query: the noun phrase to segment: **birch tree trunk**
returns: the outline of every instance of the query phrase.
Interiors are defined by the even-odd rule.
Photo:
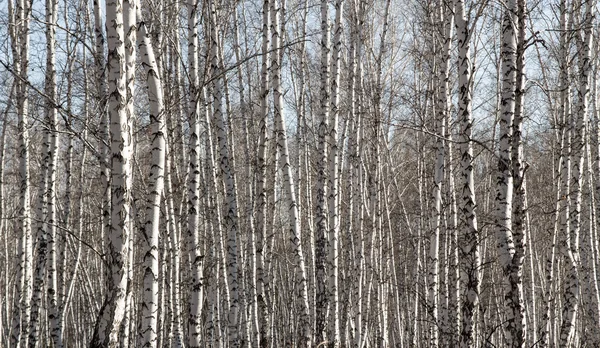
[[[264,0],[262,10],[263,26],[262,24],[261,71],[261,84],[259,122],[259,133],[257,161],[257,172],[256,194],[257,198],[256,217],[256,235],[255,239],[256,249],[255,253],[256,261],[256,295],[258,330],[257,344],[266,348],[269,344],[268,319],[269,317],[267,308],[265,294],[264,245],[266,230],[267,216],[267,192],[266,188],[267,168],[267,144],[268,140],[267,121],[269,106],[268,98],[269,90],[269,43],[270,41],[269,30],[271,26],[270,4],[270,0]]]
[[[512,228],[515,250],[510,266],[509,282],[511,283],[512,309],[515,320],[514,347],[521,347],[525,345],[527,329],[525,302],[523,290],[523,265],[527,246],[526,237],[527,236],[525,174],[527,165],[524,161],[522,132],[524,115],[524,105],[525,83],[524,70],[526,41],[525,36],[525,22],[526,11],[525,0],[517,0],[517,34],[515,93],[515,103],[514,118],[512,128],[511,148],[512,174],[514,182]]]
[[[188,18],[188,58],[189,84],[190,88],[189,93],[188,120],[190,125],[189,164],[188,199],[188,215],[187,248],[192,265],[191,286],[191,293],[189,299],[188,341],[189,348],[202,347],[202,328],[201,323],[202,307],[204,300],[203,257],[198,237],[200,206],[201,199],[200,194],[200,132],[200,90],[198,74],[198,21],[197,16],[198,0],[188,0],[187,4]]]
[[[7,225],[4,219],[5,213],[4,193],[5,189],[5,173],[4,169],[6,150],[6,131],[7,125],[6,116],[12,104],[10,101],[13,99],[15,90],[16,83],[12,83],[9,96],[9,103],[6,106],[3,112],[2,131],[0,142],[0,233],[4,238],[4,248],[5,252],[4,263],[5,261],[4,270],[8,275],[9,262],[8,261],[8,246],[7,248],[8,235],[5,231],[7,230]],[[2,298],[4,305],[0,310],[0,345],[10,343],[10,337],[7,337],[10,330],[10,324],[6,322],[9,315],[9,304],[11,300],[9,289],[9,283],[7,278],[3,283],[4,294]]]
[[[517,165],[517,174],[521,175],[520,163],[513,163],[514,156],[520,158],[519,154],[513,155],[511,146],[513,142],[517,92],[517,76],[523,68],[519,66],[517,59],[518,51],[517,32],[521,29],[517,18],[518,8],[517,1],[512,0],[507,3],[503,18],[501,51],[502,63],[501,74],[502,78],[501,97],[500,103],[499,142],[496,205],[496,213],[495,217],[498,255],[504,278],[504,296],[506,320],[506,344],[510,347],[524,347],[526,327],[522,285],[522,268],[524,256],[525,236],[522,227],[522,211],[517,211],[518,221],[513,232],[512,220],[514,180],[512,172]],[[521,205],[520,200],[521,195],[517,194],[517,204]],[[523,4],[521,8],[525,9]]]
[[[60,324],[61,318],[58,303],[58,286],[56,237],[57,223],[56,197],[57,193],[56,176],[59,146],[58,127],[58,111],[55,105],[57,100],[56,69],[55,65],[56,57],[55,47],[56,43],[57,0],[46,0],[46,18],[47,26],[46,30],[47,48],[46,67],[47,65],[45,88],[48,99],[46,115],[48,123],[47,135],[49,147],[49,158],[46,176],[47,176],[46,200],[48,243],[48,263],[45,267],[48,271],[47,298],[49,306],[49,311],[48,315],[51,338],[55,348],[62,348],[63,344]]]
[[[94,58],[98,92],[98,101],[100,113],[99,137],[100,137],[99,145],[100,149],[99,153],[102,158],[100,160],[101,167],[100,174],[100,181],[103,189],[102,202],[102,215],[101,234],[102,252],[105,253],[105,243],[107,231],[110,229],[110,222],[111,191],[110,182],[111,175],[110,160],[110,139],[109,122],[107,110],[108,95],[106,58],[105,57],[105,39],[103,29],[102,13],[100,5],[100,0],[93,0],[94,14],[95,54]],[[100,276],[101,283],[106,283],[105,276],[104,264],[102,262]],[[104,295],[103,288],[99,292]]]
[[[220,75],[221,71],[219,52],[219,26],[217,22],[217,10],[215,2],[211,0],[211,28],[210,32],[211,46],[211,71],[215,75],[213,96],[214,118],[216,126],[220,158],[220,167],[225,185],[225,201],[226,213],[224,217],[224,223],[227,233],[227,252],[226,263],[230,300],[227,316],[228,328],[228,345],[234,348],[240,346],[238,331],[238,313],[239,309],[237,237],[238,229],[237,206],[237,193],[235,189],[235,180],[232,166],[227,132],[225,122],[225,115],[222,107],[223,87]]]
[[[569,69],[570,69],[569,38],[567,31],[571,25],[568,20],[568,1],[562,0],[560,9],[561,13],[561,100],[564,124],[566,133],[562,151],[564,160],[561,175],[565,192],[560,209],[562,213],[560,222],[561,246],[561,252],[564,257],[564,273],[566,278],[563,285],[564,297],[562,312],[562,320],[559,339],[560,345],[564,347],[571,347],[574,338],[576,319],[580,297],[580,291],[579,272],[577,262],[577,251],[574,247],[578,244],[574,238],[574,223],[572,219],[577,217],[572,211],[576,209],[575,205],[577,196],[576,190],[573,186],[578,182],[575,164],[571,173],[571,162],[578,161],[577,154],[572,148],[572,144],[577,142],[574,121],[575,116],[571,112],[571,95]]]
[[[456,0],[455,5],[455,13],[458,53],[459,91],[458,104],[458,117],[461,131],[460,152],[461,156],[459,185],[461,194],[461,199],[459,205],[459,262],[461,285],[460,295],[461,299],[462,325],[460,337],[460,347],[474,347],[474,336],[475,314],[479,305],[480,285],[480,270],[481,264],[479,231],[477,224],[475,189],[473,166],[472,132],[473,122],[472,111],[472,89],[471,85],[472,73],[470,46],[471,35],[470,30],[470,24],[466,16],[464,0]]]
[[[134,96],[136,69],[137,47],[137,19],[136,10],[137,4],[136,0],[126,0],[123,4],[123,20],[125,39],[125,66],[126,68],[125,75],[126,102],[125,107],[128,120],[134,120],[135,116]],[[132,319],[132,312],[136,309],[132,306],[133,298],[133,269],[134,251],[133,244],[135,240],[133,233],[127,243],[127,258],[126,265],[127,281],[125,307],[124,316],[121,324],[119,336],[120,346],[127,347],[130,343]],[[130,154],[130,162],[133,163],[137,157],[135,143],[138,137],[131,137]],[[140,210],[136,208],[135,203],[138,200],[132,196],[132,216],[138,216]],[[136,221],[132,218],[130,221],[130,230],[135,229]],[[131,172],[133,169],[133,165],[129,164]],[[133,171],[129,179],[131,181],[133,177]]]
[[[328,143],[330,144],[329,159],[328,199],[329,221],[329,238],[328,263],[330,268],[329,281],[329,298],[330,308],[329,312],[331,317],[329,324],[330,330],[329,346],[333,348],[339,347],[340,343],[340,314],[339,291],[339,238],[340,225],[339,198],[339,169],[338,128],[340,89],[340,68],[342,37],[342,17],[344,0],[337,0],[335,4],[335,23],[333,45],[331,80],[331,113],[330,118]]]
[[[127,287],[127,272],[128,246],[130,227],[131,165],[131,128],[126,109],[124,107],[127,96],[125,87],[126,81],[125,53],[123,23],[123,0],[114,0],[106,3],[106,14],[108,45],[108,72],[109,90],[108,111],[110,122],[112,163],[111,180],[111,228],[108,237],[108,242],[110,253],[110,270],[109,289],[102,309],[98,317],[94,335],[91,343],[91,347],[117,347],[119,340],[119,331],[121,322],[125,314]]]
[[[439,32],[434,39],[435,45],[440,47],[441,56],[439,60],[435,79],[437,98],[435,107],[436,113],[435,117],[436,137],[433,192],[434,206],[434,230],[430,236],[429,265],[429,309],[432,322],[430,342],[431,347],[437,347],[439,343],[439,326],[446,324],[439,321],[438,313],[439,295],[439,254],[440,232],[442,228],[442,182],[444,182],[446,122],[448,110],[448,86],[450,62],[450,56],[453,21],[453,13],[448,14],[446,1],[437,2],[438,8],[434,15],[435,32]]]
[[[157,347],[159,280],[159,259],[158,250],[161,200],[164,189],[166,141],[163,99],[163,90],[153,48],[146,23],[141,19],[141,12],[139,27],[140,32],[139,47],[145,74],[150,110],[150,117],[152,137],[152,160],[148,183],[150,195],[147,202],[144,236],[147,244],[147,250],[144,256],[144,285],[143,306],[141,330],[143,335],[142,347]],[[179,316],[179,312],[174,314]]]
[[[16,102],[18,141],[18,153],[19,159],[18,169],[19,191],[18,216],[16,228],[20,235],[17,256],[20,260],[16,278],[17,286],[16,302],[14,308],[10,345],[14,347],[28,347],[32,283],[32,242],[30,212],[29,145],[28,102],[28,77],[27,73],[29,62],[29,26],[31,6],[31,2],[27,0],[16,0],[13,14],[12,1],[9,1],[9,13],[12,20],[11,41],[11,48],[13,56],[14,72],[16,76]]]
[[[327,164],[328,140],[327,133],[329,129],[330,88],[330,52],[328,1],[321,0],[321,35],[320,48],[321,52],[320,65],[320,117],[318,129],[317,155],[318,157],[317,174],[315,227],[316,239],[315,262],[316,310],[315,343],[320,344],[332,338],[326,336],[327,320],[327,313],[329,309],[329,296],[327,288],[326,272],[327,264],[326,259],[329,246],[327,235],[327,192],[326,188],[327,180]]]
[[[283,172],[283,184],[289,203],[288,213],[290,218],[289,237],[292,243],[296,257],[296,265],[295,265],[299,286],[297,297],[300,302],[300,310],[298,327],[299,331],[298,341],[300,347],[311,347],[311,329],[309,311],[307,280],[306,268],[302,246],[302,239],[300,227],[300,218],[295,191],[295,186],[289,157],[289,153],[287,137],[283,114],[283,96],[281,82],[281,55],[277,53],[282,47],[282,39],[279,31],[280,23],[280,11],[277,0],[272,0],[274,4],[272,7],[278,10],[271,12],[273,21],[272,43],[274,52],[271,66],[273,91],[274,109],[274,118],[276,139],[279,149],[281,167]]]

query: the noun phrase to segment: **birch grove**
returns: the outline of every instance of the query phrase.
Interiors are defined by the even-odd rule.
[[[597,5],[591,0],[500,1],[452,0],[257,0],[230,2],[215,0],[45,0],[7,0],[0,7],[0,347],[595,347],[600,345],[600,103]]]

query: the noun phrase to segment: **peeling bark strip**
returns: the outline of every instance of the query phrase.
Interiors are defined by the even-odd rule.
[[[123,25],[123,0],[114,0],[106,2],[106,15],[108,46],[108,112],[110,123],[111,149],[111,227],[108,234],[109,260],[109,268],[108,291],[101,311],[97,319],[96,326],[91,343],[91,347],[116,347],[119,343],[119,331],[125,312],[127,285],[127,265],[128,259],[130,224],[131,172],[131,127],[125,107],[127,98],[126,91],[125,41]]]

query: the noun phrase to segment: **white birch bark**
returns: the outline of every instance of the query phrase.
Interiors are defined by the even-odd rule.
[[[137,52],[136,47],[137,35],[136,0],[125,0],[123,4],[123,22],[125,38],[125,63],[126,75],[125,80],[126,98],[125,107],[128,120],[133,120],[135,116],[134,97]],[[132,323],[131,319],[133,310],[132,301],[133,291],[132,287],[133,281],[133,266],[134,252],[132,235],[131,239],[127,243],[127,259],[126,263],[127,283],[124,316],[120,326],[119,339],[121,347],[128,347],[130,342],[131,332],[130,327]],[[137,156],[133,142],[136,141],[132,138],[130,161],[134,161]],[[139,211],[133,204],[134,216],[138,215]],[[130,230],[133,230],[134,219],[130,219]],[[130,163],[130,170],[134,169]],[[128,180],[132,180],[132,174]]]
[[[188,194],[188,229],[186,235],[187,248],[192,265],[191,290],[189,301],[188,335],[187,342],[190,348],[201,347],[202,337],[201,317],[204,298],[203,285],[203,257],[198,238],[200,206],[200,137],[200,91],[198,73],[198,20],[197,16],[198,6],[198,0],[188,0],[187,4],[188,18],[188,67],[190,82],[188,114],[188,121],[190,125]]]
[[[460,278],[459,259],[458,252],[459,248],[458,239],[458,214],[455,183],[454,168],[454,143],[453,145],[454,137],[452,133],[452,115],[449,111],[450,94],[449,76],[453,31],[455,24],[454,20],[456,15],[455,4],[453,0],[451,3],[445,3],[444,10],[449,12],[444,15],[446,21],[445,34],[445,48],[443,52],[447,55],[442,61],[446,61],[445,66],[447,70],[444,80],[440,87],[446,89],[440,96],[446,100],[442,105],[445,109],[445,114],[447,129],[447,135],[446,150],[447,152],[445,169],[448,187],[447,191],[448,203],[450,210],[447,219],[448,256],[446,262],[448,269],[448,307],[447,323],[445,323],[446,330],[443,345],[448,345],[452,347],[458,347],[460,340]]]
[[[56,205],[57,187],[56,182],[59,145],[58,128],[57,130],[58,118],[58,109],[53,105],[57,99],[56,70],[55,64],[56,58],[55,46],[56,44],[56,32],[57,12],[58,8],[56,0],[47,0],[46,4],[47,40],[47,70],[46,93],[50,101],[47,106],[49,110],[47,115],[49,131],[48,132],[50,159],[47,170],[47,190],[46,194],[47,216],[49,234],[48,242],[49,254],[47,267],[48,271],[47,298],[49,306],[48,318],[50,326],[50,335],[55,348],[62,348],[63,344],[61,333],[61,319],[58,304],[58,286],[56,237],[57,227],[57,216]]]
[[[172,289],[173,295],[173,310],[172,321],[174,341],[173,346],[177,348],[184,347],[184,333],[182,323],[181,291],[181,270],[181,253],[180,234],[181,228],[176,220],[174,204],[172,180],[171,177],[171,157],[168,139],[166,139],[165,150],[165,192],[168,214],[167,227],[171,233],[170,245],[171,255],[170,263],[173,275]]]
[[[525,0],[517,0],[517,34],[515,93],[515,109],[512,128],[511,149],[512,173],[514,185],[513,194],[513,203],[512,230],[514,241],[515,252],[511,261],[509,273],[509,279],[511,286],[513,313],[515,319],[514,347],[522,347],[526,344],[527,332],[526,310],[523,289],[523,266],[527,244],[526,239],[527,234],[525,177],[526,165],[524,159],[522,133],[524,114],[524,105],[525,83],[524,71],[526,38],[525,37],[525,21],[526,11]]]
[[[107,110],[107,101],[108,97],[107,82],[107,71],[105,53],[105,39],[103,29],[102,13],[100,0],[93,0],[94,18],[95,51],[94,54],[96,81],[97,81],[98,107],[100,111],[99,134],[99,153],[102,157],[100,161],[100,181],[103,190],[102,199],[101,246],[102,244],[102,253],[106,255],[105,246],[106,235],[110,227],[110,209],[111,201],[110,172],[110,141],[109,122]],[[106,283],[105,277],[104,263],[100,263],[100,279],[102,284]],[[105,288],[101,288],[100,293],[103,297]]]
[[[4,168],[7,143],[6,142],[6,129],[7,127],[6,116],[9,110],[12,106],[11,100],[13,99],[15,90],[16,83],[13,83],[9,95],[9,101],[4,109],[2,123],[2,134],[0,140],[0,233],[4,238],[4,250],[5,254],[4,261],[5,262],[4,269],[5,273],[8,274],[9,265],[8,246],[8,234],[4,232],[7,226],[4,219],[5,213],[4,193],[5,189],[5,175]],[[9,316],[9,304],[12,300],[10,295],[8,278],[3,283],[4,294],[2,297],[4,304],[0,310],[0,345],[8,345],[10,341],[10,338],[8,334],[10,331],[10,325],[7,319]]]
[[[212,333],[207,333],[212,336],[207,338],[221,345],[221,332],[225,330],[220,325],[221,317],[223,309],[230,307],[229,289],[227,286],[226,259],[223,242],[223,226],[221,210],[219,206],[219,188],[223,186],[223,181],[217,182],[217,167],[215,164],[215,157],[213,149],[213,142],[211,122],[211,106],[208,96],[207,87],[202,87],[202,101],[204,104],[204,117],[203,122],[206,136],[205,141],[206,162],[202,177],[209,180],[210,185],[207,185],[207,191],[204,204],[208,207],[207,214],[214,217],[211,222],[212,236],[215,246],[212,247],[211,253],[217,264],[216,268],[219,275],[218,282],[214,281],[209,283],[209,288],[207,291],[208,302],[210,305],[209,312],[209,317],[207,327],[212,325]],[[219,297],[223,298],[222,302],[223,306],[216,306],[219,301]]]
[[[131,127],[125,107],[127,95],[126,91],[125,40],[123,25],[123,0],[114,0],[106,3],[106,14],[108,45],[108,72],[109,90],[108,111],[110,123],[112,163],[111,167],[111,227],[108,237],[110,256],[110,272],[109,287],[104,306],[98,318],[98,323],[91,343],[91,347],[114,347],[118,345],[120,324],[125,314],[127,287],[127,273],[128,245],[130,229],[131,163]]]
[[[140,18],[139,28],[140,32],[139,47],[147,85],[147,92],[149,101],[152,138],[152,148],[151,153],[152,159],[149,177],[147,182],[150,194],[147,203],[144,236],[147,244],[147,248],[144,258],[144,272],[142,318],[141,331],[143,335],[143,339],[141,343],[143,347],[157,347],[159,281],[159,258],[158,251],[161,197],[164,191],[166,139],[166,133],[163,107],[163,88],[147,26],[145,22]]]
[[[434,16],[435,33],[439,32],[434,41],[436,46],[440,47],[441,56],[438,63],[434,88],[437,94],[435,121],[436,127],[435,154],[433,196],[434,212],[433,231],[430,236],[430,246],[428,263],[429,267],[429,302],[428,306],[431,323],[430,346],[437,347],[439,343],[439,327],[444,324],[439,321],[439,256],[440,233],[442,228],[442,182],[444,181],[445,159],[446,116],[448,112],[448,86],[451,42],[453,22],[453,14],[447,15],[446,4],[442,1],[437,4],[438,8]],[[447,16],[449,23],[445,22]]]
[[[580,291],[579,272],[577,262],[577,252],[574,248],[573,231],[573,210],[575,190],[572,186],[578,181],[575,177],[575,168],[571,171],[571,163],[577,161],[576,154],[572,149],[572,144],[576,141],[575,134],[574,116],[571,111],[571,95],[569,70],[570,66],[569,43],[570,39],[567,31],[571,26],[568,16],[568,1],[563,0],[560,7],[561,23],[561,74],[560,78],[561,88],[561,108],[565,133],[562,151],[564,160],[561,171],[564,193],[560,208],[561,214],[560,224],[561,246],[561,252],[564,257],[564,270],[565,278],[563,286],[562,323],[560,324],[559,343],[561,347],[571,347],[575,331],[575,322],[579,305]]]
[[[219,26],[217,22],[216,3],[211,0],[211,28],[210,32],[211,46],[211,70],[215,77],[214,81],[213,100],[214,114],[220,158],[220,166],[225,186],[225,207],[224,224],[227,233],[226,260],[227,276],[230,300],[227,316],[228,330],[228,343],[231,348],[240,346],[238,331],[238,313],[239,309],[237,237],[238,227],[236,190],[228,140],[228,134],[225,123],[225,116],[222,105],[223,93],[223,85],[219,75],[221,71],[219,52]]]
[[[517,76],[520,68],[517,59],[517,33],[519,29],[517,1],[512,0],[507,3],[503,18],[501,51],[502,65],[501,71],[502,81],[500,106],[498,165],[495,224],[496,224],[497,245],[499,260],[503,273],[505,312],[506,316],[505,331],[507,347],[523,347],[525,343],[525,318],[522,285],[522,267],[524,255],[525,235],[520,226],[523,222],[517,222],[517,230],[513,231],[512,220],[513,206],[512,201],[514,186],[513,166],[518,164],[514,164],[511,146],[513,142],[515,113],[516,113]]]
[[[17,256],[20,259],[16,277],[17,287],[16,301],[13,312],[11,336],[10,343],[12,347],[28,347],[28,336],[30,317],[32,272],[31,268],[32,252],[32,242],[30,214],[30,204],[29,159],[28,102],[27,70],[29,63],[29,36],[30,2],[26,0],[17,0],[13,11],[12,1],[9,1],[9,15],[12,20],[12,27],[10,31],[14,70],[16,77],[16,102],[18,141],[17,149],[19,158],[18,170],[19,190],[18,217],[16,227],[20,235]]]
[[[475,315],[479,304],[480,284],[480,270],[481,264],[479,232],[477,222],[473,162],[472,135],[473,119],[471,110],[472,106],[472,89],[471,85],[472,73],[470,46],[471,35],[470,30],[470,24],[466,16],[464,0],[456,0],[455,5],[455,15],[458,51],[458,72],[459,78],[458,117],[460,125],[460,151],[461,155],[460,168],[461,173],[459,182],[461,195],[459,206],[459,250],[461,289],[460,293],[461,301],[462,326],[460,337],[460,347],[474,347],[474,338]]]
[[[327,188],[328,139],[327,134],[329,130],[330,88],[330,35],[328,9],[329,4],[327,0],[322,0],[320,7],[321,14],[320,69],[319,121],[318,132],[317,154],[318,158],[317,171],[315,228],[316,238],[315,265],[316,309],[315,344],[320,344],[334,338],[326,336],[327,322],[327,313],[330,307],[326,276],[327,262],[327,253],[329,249],[329,242],[327,236],[328,219],[327,214]]]
[[[266,188],[267,166],[267,145],[268,139],[267,122],[269,103],[268,104],[269,84],[269,57],[270,29],[271,25],[270,4],[270,0],[263,0],[262,15],[263,23],[262,27],[261,68],[261,82],[259,122],[259,133],[257,163],[257,172],[256,194],[257,198],[256,215],[256,233],[255,242],[256,248],[255,252],[256,262],[256,307],[258,327],[258,331],[257,344],[268,345],[268,326],[268,317],[264,286],[265,281],[264,260],[264,244],[266,232],[267,214],[267,192]]]
[[[271,15],[273,26],[272,36],[273,50],[271,71],[272,77],[274,108],[274,119],[277,145],[279,149],[281,167],[283,174],[283,185],[288,199],[289,205],[288,212],[290,221],[289,232],[289,238],[292,243],[296,257],[296,273],[298,278],[299,288],[297,296],[300,303],[300,310],[298,327],[299,329],[297,341],[300,347],[311,347],[311,329],[309,312],[307,276],[303,250],[302,249],[302,239],[300,227],[300,218],[295,191],[295,188],[290,161],[287,137],[283,114],[283,97],[281,81],[281,55],[277,54],[282,47],[282,39],[279,31],[280,25],[280,9],[277,5],[282,6],[277,0],[272,0]]]
[[[596,174],[595,186],[596,208],[596,231],[594,241],[594,247],[597,270],[600,270],[600,247],[598,239],[600,231],[600,181],[598,176],[600,175],[600,102],[599,98],[600,94],[600,79],[598,79],[597,69],[596,71],[594,82],[595,92],[593,97],[595,105],[594,114],[595,124],[596,126],[594,139],[596,143],[596,154],[594,160],[594,167]],[[598,68],[598,65],[595,66]]]
[[[337,0],[335,3],[335,23],[333,43],[331,80],[331,110],[329,126],[328,130],[330,150],[328,154],[329,158],[328,169],[328,199],[329,219],[328,223],[329,237],[328,264],[330,268],[329,279],[329,292],[330,314],[331,318],[329,322],[330,343],[330,347],[339,347],[341,338],[340,334],[339,263],[340,216],[339,207],[340,182],[339,175],[338,124],[340,109],[339,105],[340,93],[340,69],[342,37],[342,17],[344,0]]]

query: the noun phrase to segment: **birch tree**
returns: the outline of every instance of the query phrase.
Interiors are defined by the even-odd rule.
[[[144,236],[147,244],[147,250],[144,256],[145,269],[144,274],[144,300],[142,318],[142,332],[144,336],[142,346],[147,347],[157,347],[159,280],[159,260],[158,245],[159,237],[161,200],[164,190],[166,141],[165,136],[165,128],[163,98],[163,91],[154,51],[146,23],[142,19],[139,24],[140,35],[139,42],[139,47],[146,79],[150,109],[150,118],[152,130],[152,162],[149,177],[150,198],[148,198]]]
[[[338,134],[340,87],[340,70],[342,35],[342,17],[344,0],[337,0],[335,4],[335,17],[331,77],[331,107],[328,142],[330,149],[328,154],[329,158],[328,169],[328,196],[327,200],[329,213],[328,218],[329,239],[328,264],[331,269],[329,277],[329,292],[330,314],[331,318],[329,331],[331,336],[330,340],[330,347],[339,347],[341,338],[340,335],[340,300],[339,289],[340,229],[339,194],[340,189],[339,180],[339,152],[338,148],[339,138]]]
[[[517,32],[522,29],[518,28],[517,10],[517,1],[509,1],[503,15],[501,56],[502,64],[501,74],[502,78],[501,101],[501,114],[499,124],[498,168],[497,183],[496,206],[497,246],[500,264],[504,275],[504,295],[506,319],[506,333],[507,345],[511,347],[523,347],[525,343],[526,324],[522,285],[522,268],[524,256],[524,246],[525,242],[523,232],[519,227],[513,232],[512,219],[514,180],[512,171],[513,165],[513,157],[511,147],[513,140],[513,123],[515,119],[515,109],[517,89],[517,78],[519,66],[517,60]],[[520,175],[519,169],[516,174]]]
[[[115,347],[118,343],[118,336],[121,322],[125,314],[125,307],[127,288],[127,273],[128,245],[130,229],[131,151],[131,128],[125,108],[126,94],[125,85],[126,81],[125,55],[123,23],[123,2],[119,0],[106,2],[106,14],[108,45],[108,113],[110,121],[111,149],[111,228],[108,237],[108,244],[110,252],[110,278],[108,282],[109,287],[102,310],[98,317],[91,344],[92,347]]]
[[[220,157],[220,167],[225,185],[225,199],[226,213],[224,217],[224,222],[227,233],[227,255],[226,259],[227,265],[227,277],[231,301],[227,316],[228,326],[228,342],[231,347],[238,347],[240,343],[238,333],[239,298],[238,287],[238,262],[237,239],[238,228],[237,205],[236,191],[234,181],[235,181],[228,142],[224,111],[222,105],[223,91],[222,82],[219,76],[221,71],[220,67],[219,46],[220,48],[219,35],[219,26],[217,23],[217,10],[215,2],[211,1],[211,15],[210,19],[211,27],[210,35],[211,59],[211,70],[216,78],[214,81],[214,97],[213,101],[214,113]]]
[[[259,131],[257,162],[257,180],[256,184],[257,206],[256,214],[255,255],[256,283],[256,306],[259,341],[266,345],[269,344],[269,321],[268,309],[266,304],[265,283],[264,258],[264,243],[266,231],[267,216],[267,192],[266,188],[267,170],[267,146],[268,138],[267,121],[269,110],[269,103],[268,99],[269,91],[269,82],[270,68],[269,59],[270,55],[269,51],[271,19],[271,5],[270,0],[264,0],[262,8],[262,17],[263,21],[261,34],[262,38],[261,53],[261,65]]]
[[[273,77],[272,82],[273,87],[274,113],[274,118],[276,138],[279,150],[281,167],[283,172],[283,183],[289,203],[289,207],[288,212],[290,217],[289,236],[293,246],[296,257],[296,274],[299,285],[297,297],[300,303],[299,326],[298,339],[300,347],[311,347],[311,331],[308,296],[308,282],[304,255],[302,247],[302,238],[300,226],[300,219],[296,195],[295,184],[293,178],[288,143],[288,139],[283,114],[283,95],[281,81],[281,60],[282,54],[277,54],[282,48],[282,37],[279,31],[280,23],[281,2],[273,0],[271,13],[273,21],[272,45],[273,49],[271,72]]]
[[[472,71],[470,45],[471,36],[469,20],[466,15],[464,0],[457,0],[455,4],[455,14],[458,54],[459,93],[458,104],[458,118],[460,125],[461,142],[460,147],[460,179],[459,183],[461,199],[459,205],[459,214],[460,248],[459,252],[461,288],[460,295],[461,299],[462,325],[460,337],[460,347],[474,347],[474,316],[479,305],[480,287],[480,270],[481,264],[479,231],[477,223],[475,189],[473,165],[472,131],[473,127],[472,104]]]
[[[189,347],[201,347],[201,316],[204,299],[202,270],[203,262],[198,236],[200,207],[200,139],[200,92],[198,72],[198,41],[197,20],[198,0],[189,0],[187,4],[188,44],[189,84],[190,88],[189,95],[188,120],[190,124],[189,164],[188,199],[188,213],[187,248],[192,265],[192,277],[191,292],[189,302],[188,343]]]
[[[330,339],[326,334],[327,322],[327,312],[330,305],[329,296],[326,285],[327,253],[329,249],[329,245],[326,231],[328,226],[326,201],[327,193],[327,163],[328,139],[327,134],[329,126],[330,88],[330,46],[328,2],[323,0],[320,6],[321,15],[320,62],[320,93],[318,137],[317,149],[318,159],[316,199],[315,228],[316,239],[315,262],[316,304],[315,343],[320,344]]]
[[[31,11],[31,1],[17,0],[13,6],[13,2],[9,0],[9,19],[11,26],[9,32],[11,39],[11,49],[13,60],[16,89],[16,103],[18,142],[18,158],[19,198],[17,228],[20,234],[18,249],[19,264],[17,274],[17,294],[12,321],[10,345],[16,347],[24,347],[28,346],[32,283],[32,268],[31,261],[33,256],[32,247],[30,204],[29,148],[28,115],[29,110],[28,89],[28,76],[27,72],[29,63],[29,26]]]

